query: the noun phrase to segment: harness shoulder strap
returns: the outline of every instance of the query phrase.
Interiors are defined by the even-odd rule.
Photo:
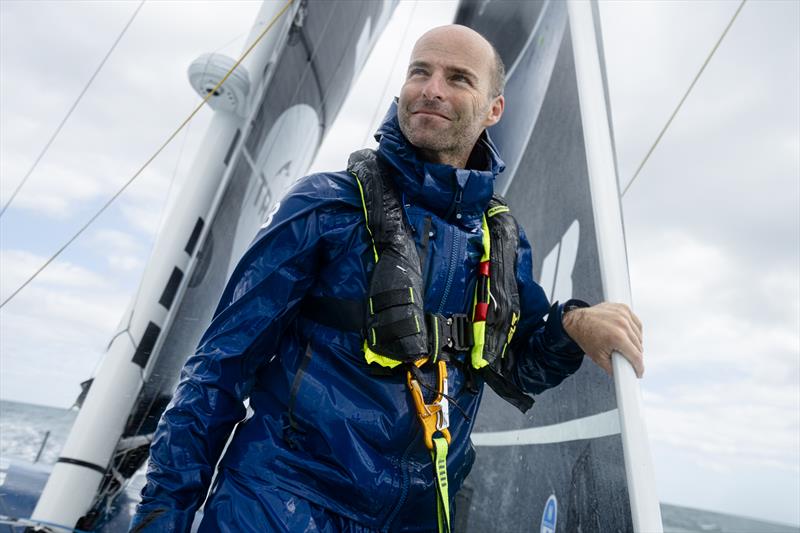
[[[376,362],[384,366],[395,366],[402,362],[414,361],[427,355],[427,334],[423,306],[423,282],[417,251],[406,222],[400,200],[389,177],[390,170],[374,151],[366,149],[355,152],[349,157],[348,170],[356,179],[360,188],[367,226],[372,240],[376,263],[370,281],[365,316],[365,356],[369,362]]]
[[[486,214],[489,237],[489,262],[490,266],[489,279],[490,294],[487,308],[485,335],[481,357],[485,363],[479,367],[475,365],[485,382],[501,397],[523,412],[527,411],[534,403],[534,399],[521,390],[508,375],[515,366],[514,355],[509,346],[520,318],[520,300],[516,278],[516,256],[519,244],[519,227],[504,198],[496,194],[490,202]]]

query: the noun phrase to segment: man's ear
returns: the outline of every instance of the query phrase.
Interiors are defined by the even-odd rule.
[[[488,112],[486,118],[484,122],[484,127],[490,127],[499,122],[504,110],[504,95],[496,96],[490,104]]]

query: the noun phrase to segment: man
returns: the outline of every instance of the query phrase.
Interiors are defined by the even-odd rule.
[[[271,223],[260,232],[232,275],[209,328],[183,370],[181,382],[155,436],[143,498],[133,522],[134,531],[187,531],[208,490],[216,465],[232,429],[238,423],[205,506],[200,531],[431,531],[447,529],[449,505],[470,469],[475,456],[468,439],[481,397],[480,359],[469,361],[480,336],[478,327],[469,348],[450,344],[443,362],[387,368],[372,350],[382,342],[347,324],[351,305],[373,297],[375,280],[378,258],[375,211],[367,208],[369,181],[355,171],[313,175],[299,181],[282,201]],[[502,204],[491,203],[493,180],[504,167],[484,130],[499,121],[504,110],[502,63],[491,45],[472,29],[455,25],[432,29],[416,43],[401,94],[376,136],[381,170],[372,179],[389,181],[401,208],[398,244],[413,240],[405,268],[419,263],[423,287],[403,305],[424,305],[426,316],[455,320],[467,313],[477,322],[479,267],[488,257],[487,212],[503,212]],[[642,376],[641,323],[626,306],[605,303],[590,308],[578,301],[550,307],[542,290],[532,279],[531,250],[523,232],[512,232],[519,240],[509,265],[494,263],[492,273],[511,267],[512,287],[494,287],[489,299],[507,288],[518,294],[519,312],[512,313],[505,361],[515,361],[503,377],[505,386],[534,394],[559,383],[580,367],[583,351],[610,374],[612,350],[620,350]],[[439,409],[433,435],[420,425],[426,408]],[[445,434],[449,439],[440,471],[433,468]],[[447,374],[446,391],[435,375],[444,367]],[[253,414],[245,419],[244,399],[248,399]],[[447,405],[450,423],[442,423]]]

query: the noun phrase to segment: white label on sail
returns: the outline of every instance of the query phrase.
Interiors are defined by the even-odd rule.
[[[572,275],[578,253],[580,231],[579,222],[574,220],[558,243],[552,248],[543,261],[541,280],[541,285],[546,291],[550,291],[548,295],[551,302],[557,300],[563,302],[572,297]]]

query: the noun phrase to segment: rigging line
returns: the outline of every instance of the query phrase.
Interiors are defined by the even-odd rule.
[[[301,88],[304,84],[307,74],[311,72],[313,63],[321,46],[324,41],[336,11],[332,8],[330,14],[324,25],[318,42],[312,51],[300,76],[300,80],[296,85],[293,95],[290,101],[292,106],[296,103]],[[253,132],[251,119],[246,122],[251,126],[242,134],[239,151],[246,152],[250,149],[247,146]],[[256,154],[261,160],[260,153],[267,152],[267,158],[270,158],[278,136],[277,134],[273,139],[268,149],[263,146]],[[252,112],[255,113],[257,109],[265,105],[268,87],[261,92],[260,100],[253,105]],[[147,415],[151,413],[157,400],[157,395],[153,395],[144,411]],[[148,417],[143,415],[133,433],[138,434]],[[165,375],[161,375],[156,389],[160,390],[169,377]],[[120,462],[125,461],[133,450],[123,451]],[[323,107],[327,96],[326,92],[320,95]],[[347,33],[351,35],[358,19],[355,19],[353,28]],[[257,172],[252,166],[250,172]],[[303,31],[303,27],[298,27],[298,31]],[[343,54],[339,66],[346,55]],[[266,139],[259,139],[263,143]],[[98,495],[94,501],[98,501]],[[232,161],[232,165],[237,164]]]
[[[317,53],[322,45],[336,13],[335,9],[331,9],[330,15],[326,21],[321,32],[319,40],[312,50],[310,55],[307,60],[300,77],[300,81],[296,85],[295,90],[290,101],[293,106],[296,102],[301,88],[304,84],[307,75],[312,72],[313,63],[317,56]],[[272,152],[278,137],[276,135],[269,147],[270,148],[262,147],[259,153],[267,152],[267,157],[271,157]],[[241,143],[241,150],[246,151],[248,149],[246,145],[249,141],[252,130],[244,134]],[[144,413],[151,413],[157,399],[154,395]],[[321,107],[323,107],[330,93],[330,86],[321,96]],[[141,428],[146,421],[146,417],[142,417],[134,433],[138,434]],[[263,106],[267,94],[266,89],[261,96],[262,100],[253,109]],[[334,71],[338,71],[347,55],[343,53]],[[348,35],[354,34],[354,30],[358,22],[358,19],[354,19]],[[162,376],[157,389],[160,389],[168,376]],[[123,452],[123,462],[132,450]],[[298,31],[303,31],[302,27],[298,27]]]
[[[190,122],[185,130],[179,151],[168,186],[161,208],[158,222],[156,226],[157,232],[161,230],[165,220],[170,203],[171,195],[179,169],[192,125]],[[140,282],[133,299],[133,303],[130,309],[135,309],[141,294],[142,285]],[[148,264],[154,253],[158,235],[153,237],[148,254]],[[93,372],[93,376],[105,356],[102,353]],[[129,329],[133,318],[133,311],[128,318],[128,323],[125,329]],[[109,348],[112,342],[121,332],[117,332],[109,343]],[[208,64],[206,62],[206,68],[203,72],[201,79],[205,77]]]
[[[690,93],[723,40],[739,14],[747,0],[742,0],[728,24],[722,33],[714,46],[706,58],[703,64],[678,104],[645,156],[634,174],[620,195],[623,198],[640,173],[642,169],[657,146]]]
[[[268,147],[266,144],[266,138],[262,138],[264,133],[253,134],[253,130],[252,121],[248,121],[249,128],[243,136],[241,143],[242,149],[249,152],[250,148],[247,144],[252,144],[259,149],[256,155],[260,161],[270,158],[277,143],[280,134],[286,126],[282,124],[281,129],[272,139]],[[295,89],[290,100],[291,104],[289,107],[293,106],[297,103],[300,90],[304,85],[307,76],[312,70],[312,64],[316,58],[318,50],[324,41],[335,14],[335,10],[331,9],[331,13],[325,23],[314,48],[306,60],[306,64],[299,76],[298,80],[295,84]],[[264,87],[264,90],[260,96],[260,100],[254,104],[253,109],[264,107],[266,105],[267,87]],[[251,143],[251,139],[254,134],[259,143]],[[303,32],[302,25],[297,27],[297,31]],[[324,94],[319,94],[321,101],[324,101]]]
[[[294,0],[287,0],[285,5],[273,18],[263,31],[246,50],[214,88],[209,91],[200,103],[156,151],[134,174],[84,225],[20,286],[0,304],[0,310],[32,281],[73,242],[116,200],[166,147],[194,117],[199,111],[224,83],[267,33],[287,10]]]
[[[186,128],[184,134],[176,161],[166,194],[166,196],[159,215],[159,221],[156,227],[159,232],[164,223],[170,202],[171,195],[175,181],[182,159],[183,155],[192,126],[190,122]],[[140,283],[136,291],[131,309],[135,309],[141,294],[142,284]],[[148,254],[148,264],[154,252],[158,234],[152,239],[150,250]],[[205,79],[207,71],[210,62],[206,62],[200,79]],[[129,329],[133,318],[133,312],[131,312],[126,329]],[[96,370],[103,358],[102,355],[95,369]],[[109,348],[113,340],[119,333],[117,333],[109,343]],[[233,43],[232,39],[228,44]],[[242,36],[240,34],[236,39]]]
[[[300,76],[300,80],[296,85],[291,101],[293,106],[296,102],[301,88],[304,84],[307,75],[312,72],[312,65],[320,48],[325,40],[329,28],[336,12],[332,9],[330,14],[323,27],[319,40],[313,49]],[[253,131],[249,131],[243,135],[241,142],[241,150],[248,150],[246,145]],[[262,146],[262,148],[259,153],[267,152],[267,154],[271,154],[277,140],[277,135],[268,148]],[[330,87],[321,95],[321,104],[323,107],[330,93]],[[154,395],[145,411],[146,413],[150,413],[156,400]],[[134,433],[138,433],[145,421],[146,417],[142,417]],[[352,35],[359,19],[354,19],[353,25],[347,34]],[[335,71],[339,70],[346,56],[344,53],[338,63]],[[260,107],[265,104],[261,100],[254,108]],[[165,383],[166,376],[162,376],[160,383]],[[262,95],[262,99],[266,98],[266,90]],[[126,456],[132,451],[127,451],[122,453]],[[298,31],[303,31],[301,26]],[[157,387],[161,389],[161,384]]]
[[[386,94],[392,79],[392,75],[396,68],[399,57],[415,12],[419,4],[419,0],[416,0],[412,8],[404,30],[402,35],[398,42],[398,46],[393,59],[390,70],[383,87],[378,101],[372,116],[367,126],[368,129],[365,137],[360,146],[365,146],[370,137],[373,133],[373,127],[380,111],[386,104],[382,104],[385,100]]]
[[[224,44],[216,48],[212,53],[216,53],[234,43],[247,33],[248,32],[241,32],[235,37]]]
[[[263,105],[263,101],[266,97],[266,88],[261,94],[261,100],[253,106],[250,117],[246,122],[252,126],[252,116],[254,116],[255,109]],[[245,129],[241,139],[239,142],[240,150],[247,150],[246,144],[252,129]],[[256,40],[250,47],[242,58],[242,60],[263,36],[272,24],[281,16],[283,12],[277,14],[275,18],[270,22],[267,28]],[[143,413],[150,414],[157,400],[157,395],[153,395]],[[143,416],[133,432],[133,434],[138,434],[146,421],[147,416]],[[161,390],[164,384],[169,378],[167,375],[162,375],[159,380],[156,390]],[[127,460],[128,456],[133,450],[123,451],[123,456],[120,460],[120,462]],[[333,17],[333,10],[331,15],[326,23],[322,33],[325,35],[329,24]],[[309,70],[310,62],[316,54],[316,47],[308,63],[304,69],[304,73]],[[299,91],[299,84],[295,91],[293,99],[294,104],[294,97],[296,97]],[[96,496],[93,505],[93,507],[98,500],[98,496]],[[293,1],[289,0],[284,9]],[[216,91],[216,87],[209,93],[212,94]],[[230,164],[235,165],[234,160]],[[208,222],[213,224],[213,220]],[[235,65],[231,70],[235,69]],[[220,83],[217,87],[219,87]],[[138,292],[137,297],[138,299]],[[143,370],[142,375],[143,377]]]
[[[170,202],[172,192],[179,169],[183,160],[184,151],[186,147],[189,135],[192,125],[190,122],[186,128],[183,137],[168,186],[162,206],[157,227],[159,232],[164,223]],[[152,254],[155,248],[155,244],[156,238],[154,238],[150,253]],[[202,79],[205,77],[206,71],[204,70]]]
[[[159,221],[156,227],[160,229],[164,222],[170,201],[172,191],[175,181],[182,159],[192,125],[190,122],[186,128],[166,194],[166,197],[162,205],[159,217]],[[224,44],[215,48],[212,53],[216,53],[235,42],[248,32],[241,32],[235,37]],[[128,324],[125,330],[115,333],[109,343],[109,347],[117,337],[130,327],[130,323],[133,315],[128,316]],[[135,294],[132,308],[135,308],[137,302],[142,288],[140,283]],[[92,378],[94,377],[103,357],[102,353],[91,374]],[[153,238],[148,256],[152,256],[157,238]],[[206,74],[209,63],[207,61],[200,79],[204,79]]]
[[[316,45],[308,58],[305,66],[301,74],[300,82],[297,83],[291,101],[292,106],[296,103],[299,92],[305,81],[306,75],[311,72],[313,63],[321,46],[324,41],[336,11],[331,8],[331,12],[322,30],[319,41]],[[247,121],[251,124],[251,129],[245,133],[240,141],[241,151],[248,151],[247,145],[252,135],[252,119]],[[265,105],[268,87],[265,87],[261,95],[261,99],[257,104],[253,106],[253,111]],[[150,414],[158,398],[154,394],[144,412]],[[267,158],[271,157],[272,151],[277,141],[277,134],[267,150]],[[143,416],[139,422],[134,433],[137,435],[146,421],[147,417]],[[157,388],[159,391],[169,377],[162,374]],[[320,95],[323,107],[328,93]],[[348,35],[352,34],[358,19],[354,19],[354,26],[349,30]],[[123,460],[126,460],[128,455],[132,450],[124,452]],[[337,70],[345,56],[344,53],[336,70]],[[298,31],[303,31],[302,27],[298,27]],[[250,172],[257,172],[252,167]],[[263,151],[256,153],[257,157]]]
[[[17,185],[12,194],[0,210],[0,218],[5,212],[34,171],[47,152],[78,105],[120,41],[129,28],[143,6],[146,0],[141,1],[94,72],[53,133],[41,151],[28,171]]]

